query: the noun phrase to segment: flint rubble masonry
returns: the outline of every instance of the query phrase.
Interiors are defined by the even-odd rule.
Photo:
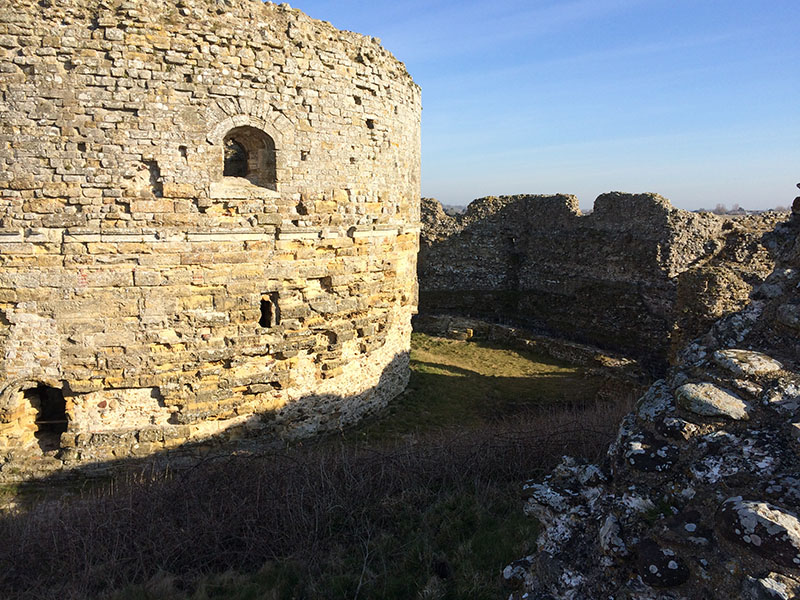
[[[684,346],[665,378],[654,383],[620,425],[616,439],[596,465],[567,457],[542,480],[532,480],[522,487],[527,500],[525,510],[542,523],[534,553],[510,564],[503,573],[512,589],[508,600],[566,600],[605,598],[661,600],[707,599],[794,600],[800,597],[800,419],[800,348],[795,327],[781,319],[785,306],[800,306],[800,206],[788,221],[777,224],[772,237],[776,266],[768,278],[754,290],[749,304],[740,311],[720,318],[702,335]]]
[[[497,320],[576,342],[589,344],[640,359],[655,373],[661,376],[674,353],[687,341],[705,332],[715,319],[743,307],[753,286],[761,283],[773,267],[768,233],[788,215],[779,212],[735,218],[679,210],[658,194],[632,194],[613,192],[598,196],[592,214],[582,215],[576,197],[569,195],[527,195],[480,198],[471,203],[464,214],[450,218],[437,201],[423,198],[421,247],[419,259],[420,315],[447,314]]]

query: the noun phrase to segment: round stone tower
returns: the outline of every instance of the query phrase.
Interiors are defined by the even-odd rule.
[[[420,92],[402,65],[373,38],[338,30],[288,7],[254,0],[136,0],[22,0],[0,7],[0,453],[7,467],[36,464],[45,468],[150,453],[214,437],[295,437],[345,425],[391,400],[407,382],[411,314],[415,311],[419,208]]]

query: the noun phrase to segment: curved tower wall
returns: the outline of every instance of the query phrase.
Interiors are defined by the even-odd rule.
[[[69,462],[145,454],[218,434],[296,436],[343,425],[380,406],[403,389],[407,379],[411,313],[415,311],[419,208],[420,92],[404,68],[376,39],[338,30],[288,7],[249,1],[183,0],[177,3],[68,0],[57,2],[25,0],[0,8],[0,451],[10,461],[41,454]]]

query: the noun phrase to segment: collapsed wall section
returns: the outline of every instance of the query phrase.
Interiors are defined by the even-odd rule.
[[[292,437],[341,426],[386,403],[406,385],[411,312],[416,308],[416,253],[418,244],[420,93],[403,66],[372,38],[338,30],[288,7],[253,1],[115,2],[72,0],[57,3],[24,1],[0,8],[0,451],[10,465],[34,457],[70,462],[139,455],[224,433],[228,437],[261,433]],[[47,420],[64,422],[56,459],[38,441]],[[44,419],[42,404],[63,396],[60,414]]]
[[[593,464],[567,456],[544,479],[528,481],[523,487],[526,513],[541,523],[535,552],[507,566],[503,575],[514,589],[509,600],[597,598],[700,599],[789,600],[800,597],[800,406],[800,242],[800,206],[795,206],[791,219],[777,225],[768,240],[777,264],[743,309],[719,319],[704,334],[685,345],[665,378],[654,383],[622,422],[607,454]]]
[[[598,196],[593,213],[582,216],[574,195],[489,197],[473,201],[462,216],[449,217],[435,200],[424,200],[419,268],[421,315],[440,313],[461,314],[509,322],[642,358],[654,371],[662,371],[673,346],[702,331],[721,314],[741,308],[752,286],[767,275],[773,262],[760,238],[785,216],[774,213],[737,220],[675,209],[667,200],[655,194],[626,194],[614,192]],[[712,303],[704,300],[709,286],[717,292]]]

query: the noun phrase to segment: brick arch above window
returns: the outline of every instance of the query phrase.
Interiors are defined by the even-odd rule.
[[[243,114],[239,114],[228,117],[217,124],[209,133],[207,137],[208,141],[214,145],[218,145],[222,144],[228,132],[233,129],[239,127],[252,127],[261,130],[273,139],[277,147],[281,147],[286,143],[290,141],[291,137],[287,131],[287,125],[288,121],[279,127],[272,122],[261,118]]]

